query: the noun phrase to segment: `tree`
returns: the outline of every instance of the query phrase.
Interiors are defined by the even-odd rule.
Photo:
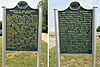
[[[100,26],[98,26],[97,31],[98,32],[100,32]]]
[[[0,21],[0,29],[2,29],[2,21]]]
[[[48,31],[48,0],[41,0],[40,2],[39,0],[38,7],[40,7],[41,6],[43,10],[42,25],[42,32],[43,32],[47,33]]]

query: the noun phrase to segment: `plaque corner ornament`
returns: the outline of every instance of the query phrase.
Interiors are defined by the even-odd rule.
[[[17,7],[21,9],[24,9],[28,7],[28,6],[27,2],[23,1],[22,1],[18,2],[18,3]]]
[[[76,1],[75,1],[71,3],[69,7],[71,10],[78,10],[80,7],[80,3]]]

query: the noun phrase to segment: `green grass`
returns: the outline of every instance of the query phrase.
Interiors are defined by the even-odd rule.
[[[92,56],[91,55],[81,54],[66,54],[68,55],[64,54],[61,54],[61,59],[60,57],[61,63],[61,67],[67,66],[68,67],[92,67],[92,61],[91,63],[92,59]]]
[[[48,46],[47,43],[43,41],[42,40],[42,44],[41,53],[41,60],[40,58],[41,62],[41,65],[39,66],[43,67],[47,67],[47,56],[48,50],[47,52],[48,48],[47,50]]]
[[[97,47],[96,52],[96,67],[100,67],[100,39],[97,39],[96,42],[96,46],[97,44],[96,49]]]
[[[2,37],[0,35],[0,67],[2,67]]]
[[[37,52],[7,52],[6,55],[6,67],[36,67],[37,61]]]
[[[9,52],[7,50],[6,55],[6,67],[37,67],[37,52],[15,52],[17,51]],[[47,67],[47,43],[43,41],[42,42],[41,55],[41,60],[40,58],[41,62],[41,67]],[[1,47],[1,43],[2,45],[1,40],[1,36],[0,39],[0,49]],[[0,51],[0,58],[1,56],[1,49]],[[0,65],[1,65],[1,57],[0,59]],[[0,66],[0,67],[1,67],[1,66]]]
[[[49,67],[57,67],[56,64],[56,47],[53,47],[53,48],[49,50]]]
[[[63,67],[92,67],[92,55],[86,54],[59,54],[61,55],[60,58],[60,62],[61,62],[60,66]],[[50,67],[56,67],[56,47],[54,47],[50,49],[49,56],[50,60],[49,63]],[[96,42],[97,47],[95,48],[97,48],[96,51],[96,67],[100,67],[100,39],[97,39]]]
[[[14,52],[10,53],[12,52],[7,52],[9,53],[5,56],[9,57],[7,58],[7,62],[6,65],[7,63],[6,67],[36,67],[37,58],[36,60],[37,56],[36,58],[37,55],[37,52],[24,52],[20,53],[22,52],[16,52],[18,53]],[[86,55],[88,56],[84,55],[80,54],[82,55],[77,55],[73,54],[75,55],[70,54],[72,55],[68,54],[70,55],[61,54],[61,67],[66,67],[65,65],[67,65],[67,67],[81,67],[86,67],[87,64],[89,67],[91,67],[91,55]],[[42,42],[42,45],[41,52],[42,50],[41,55],[41,67],[47,67],[47,42],[46,44],[43,40]],[[50,49],[50,53],[49,62],[50,67],[56,67],[56,47],[52,47],[54,48]],[[100,67],[100,39],[97,39],[96,42],[97,47],[96,51],[97,49],[96,53],[97,51],[96,56],[97,54],[96,59],[96,67]],[[1,57],[2,55],[1,48],[2,40],[0,36],[0,67],[2,67],[1,64],[1,59],[2,61]]]

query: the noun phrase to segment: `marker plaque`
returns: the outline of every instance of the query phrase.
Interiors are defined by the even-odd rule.
[[[73,54],[77,53],[75,54],[79,53],[92,54],[92,29],[93,9],[85,9],[82,7],[81,6],[78,2],[72,2],[69,7],[65,10],[61,11],[58,11],[58,17],[59,33],[59,39],[60,43],[59,41],[60,49],[60,53],[68,53],[72,54],[75,53]]]
[[[34,9],[29,7],[27,3],[23,1],[20,1],[16,7],[9,9],[7,7],[6,12],[6,50],[11,51],[37,51],[38,49],[38,30],[39,14],[39,9]]]

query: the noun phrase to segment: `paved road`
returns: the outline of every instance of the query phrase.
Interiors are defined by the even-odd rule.
[[[42,33],[42,40],[48,43],[48,33]]]
[[[52,47],[56,46],[55,36],[49,36],[49,49],[54,48]],[[42,40],[48,43],[48,34],[46,33],[42,33]]]
[[[49,36],[49,49],[50,49],[56,46],[56,41],[55,36]]]

